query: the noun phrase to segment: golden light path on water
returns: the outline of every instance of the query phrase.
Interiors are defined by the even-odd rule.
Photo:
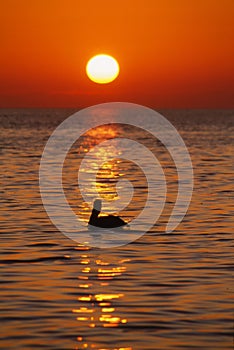
[[[108,293],[108,289],[113,280],[123,275],[126,271],[125,263],[130,261],[130,259],[123,259],[119,261],[119,266],[111,266],[111,264],[100,257],[92,258],[87,254],[82,254],[80,264],[85,266],[81,269],[81,273],[78,277],[79,283],[78,288],[82,293],[77,297],[80,307],[72,310],[79,324],[78,328],[86,329],[93,328],[115,328],[127,324],[128,320],[118,315],[118,304],[115,302],[124,297],[124,293]],[[87,348],[94,349],[100,349],[96,343],[88,344],[86,337],[82,335],[77,336],[78,347],[75,349],[83,349]],[[122,347],[114,350],[132,350],[132,347]],[[84,245],[78,245],[77,250],[84,248]]]

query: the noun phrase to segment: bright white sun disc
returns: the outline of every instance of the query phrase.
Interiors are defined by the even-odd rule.
[[[116,79],[119,74],[119,65],[117,61],[112,56],[104,54],[100,54],[91,58],[88,62],[86,66],[86,72],[90,80],[91,80],[96,83],[102,84],[109,83]]]

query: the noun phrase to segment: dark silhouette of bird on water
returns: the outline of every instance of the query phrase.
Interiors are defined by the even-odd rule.
[[[102,228],[113,228],[120,227],[128,224],[127,223],[119,217],[118,216],[110,215],[103,216],[99,217],[100,211],[101,213],[102,203],[100,199],[96,199],[94,202],[92,212],[88,224],[94,226]]]

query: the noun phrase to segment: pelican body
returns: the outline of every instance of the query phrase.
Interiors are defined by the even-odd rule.
[[[94,202],[94,203],[91,215],[88,224],[94,226],[101,228],[113,228],[120,227],[126,225],[128,224],[118,216],[110,215],[103,216],[99,217],[100,211],[101,213],[102,204],[101,200],[97,199]]]

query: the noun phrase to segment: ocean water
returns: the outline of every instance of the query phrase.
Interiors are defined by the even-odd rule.
[[[44,147],[53,130],[75,110],[34,110],[20,109],[16,110],[2,109],[0,113],[0,161],[1,195],[0,222],[1,244],[0,256],[1,286],[0,290],[1,310],[0,349],[53,349],[57,350],[84,349],[112,350],[233,349],[233,153],[234,110],[168,110],[160,111],[179,131],[190,153],[194,171],[194,189],[191,203],[187,214],[177,228],[171,233],[164,233],[177,194],[177,180],[175,167],[165,148],[159,142],[154,149],[163,166],[167,180],[167,198],[164,210],[152,229],[135,241],[123,246],[106,249],[88,246],[72,240],[60,232],[50,220],[43,206],[39,189],[39,164]],[[106,139],[130,134],[134,139],[152,149],[152,139],[142,131],[111,126],[102,128],[87,134],[73,146],[64,163],[63,184],[68,203],[86,227],[90,212],[90,206],[82,201],[81,194],[77,188],[77,173],[81,160],[91,147]],[[126,220],[130,221],[137,216],[144,205],[147,195],[147,183],[141,170],[132,163],[118,159],[106,163],[99,173],[94,186],[87,187],[87,194],[91,199],[96,191],[111,205],[104,209],[112,211],[111,202],[119,197],[116,188],[117,179],[121,176],[133,182],[134,196],[130,204],[119,214]],[[152,167],[148,160],[141,158],[141,163],[146,167]],[[108,149],[117,158],[118,144],[115,149]],[[122,187],[122,196],[126,195]]]

